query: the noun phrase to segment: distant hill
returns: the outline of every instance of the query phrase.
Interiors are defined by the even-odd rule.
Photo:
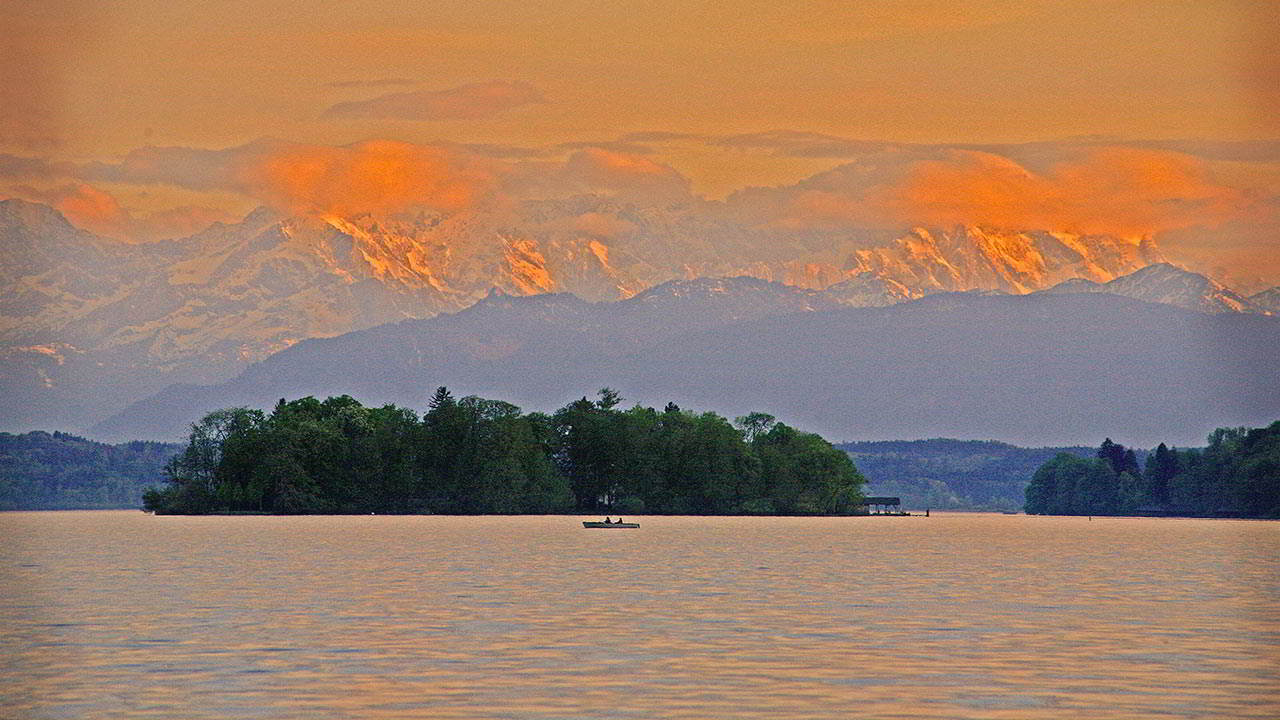
[[[1038,467],[1061,452],[1087,457],[1095,456],[1096,448],[1077,446],[1037,448],[1025,448],[994,441],[969,441],[949,439],[931,439],[911,441],[875,441],[844,443],[836,446],[848,453],[869,482],[864,492],[869,495],[900,497],[906,507],[916,509],[999,510],[1020,510],[1024,502],[1024,489]]]
[[[1248,298],[1251,303],[1277,314],[1280,314],[1280,286],[1273,287],[1252,295]]]
[[[906,437],[1000,438],[1024,446],[1073,444],[1125,429],[1125,445],[1198,444],[1215,426],[1262,424],[1280,415],[1280,366],[1274,359],[1280,343],[1280,317],[1237,313],[1209,314],[1102,293],[1006,295],[942,293],[885,307],[839,307],[819,294],[750,278],[669,282],[620,302],[590,303],[567,294],[514,297],[496,294],[459,313],[395,323],[326,339],[307,340],[251,366],[228,382],[208,386],[176,385],[92,427],[94,437],[175,439],[205,411],[234,405],[269,406],[278,398],[348,393],[366,403],[392,402],[421,410],[431,389],[444,384],[457,393],[506,398],[527,409],[550,410],[581,388],[613,386],[631,403],[707,407],[730,417],[767,407],[783,421],[833,438]]]
[[[0,510],[140,508],[143,490],[161,483],[164,465],[182,448],[177,444],[135,441],[112,446],[60,432],[37,431],[21,434],[0,433]]]

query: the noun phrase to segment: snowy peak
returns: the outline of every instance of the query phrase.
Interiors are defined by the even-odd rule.
[[[1205,313],[1269,313],[1266,308],[1246,298],[1203,275],[1184,270],[1168,263],[1155,263],[1130,274],[1121,276],[1105,283],[1093,283],[1077,280],[1063,282],[1043,292],[1055,294],[1066,294],[1092,292],[1113,294],[1149,302],[1168,304]]]
[[[60,212],[46,205],[15,199],[0,200],[0,278],[6,285],[22,277],[48,272],[64,265],[78,266],[80,270],[101,270],[124,261],[132,255],[127,245],[100,238],[72,226]]]
[[[841,282],[828,286],[823,293],[843,305],[854,307],[881,307],[910,299],[915,295],[904,284],[892,279],[878,276],[869,271],[862,271]]]
[[[1084,278],[1103,283],[1160,258],[1149,240],[1052,232],[1018,232],[971,226],[947,229],[917,228],[885,246],[854,252],[855,268],[893,281],[917,296],[934,292],[983,289],[1017,293],[1032,292],[1072,278]]]

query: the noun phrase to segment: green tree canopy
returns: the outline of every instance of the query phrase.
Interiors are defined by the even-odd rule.
[[[1030,514],[1088,514],[1093,515],[1148,514],[1217,517],[1280,517],[1280,421],[1265,428],[1219,428],[1209,435],[1206,449],[1179,451],[1161,443],[1147,459],[1145,474],[1138,471],[1135,453],[1107,439],[1098,450],[1097,460],[1086,460],[1062,454],[1039,467],[1026,489],[1025,511]]]
[[[472,396],[457,399],[443,386],[430,397],[425,416],[391,405],[368,409],[349,396],[281,400],[269,414],[242,408],[215,411],[193,425],[188,445],[168,467],[168,486],[145,495],[144,507],[159,512],[367,513],[517,513],[590,512],[847,514],[857,511],[864,480],[847,455],[816,435],[795,430],[762,413],[751,413],[736,426],[715,413],[692,413],[669,403],[662,412],[639,405],[621,410],[623,398],[610,387],[601,389],[595,402],[583,396],[550,415],[523,412],[511,403]]]

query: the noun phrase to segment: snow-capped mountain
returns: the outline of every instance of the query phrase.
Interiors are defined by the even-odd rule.
[[[1042,289],[1071,278],[1083,278],[1104,283],[1161,259],[1150,240],[1053,232],[1012,232],[965,226],[943,231],[918,228],[886,245],[854,251],[857,271],[868,271],[877,277],[896,282],[916,296],[940,291],[997,290],[1013,293],[1024,293]]]
[[[77,229],[50,207],[17,200],[0,201],[0,388],[11,402],[0,424],[15,429],[37,426],[78,427],[166,384],[215,382],[304,339],[333,336],[400,320],[426,318],[468,307],[496,289],[513,296],[565,291],[591,301],[623,300],[675,279],[748,276],[818,292],[803,299],[817,310],[829,305],[880,306],[941,291],[984,290],[1021,293],[1078,276],[1105,284],[1157,257],[1149,243],[1135,239],[1039,232],[1008,232],[979,228],[919,229],[897,236],[874,232],[817,233],[749,225],[712,202],[638,207],[610,198],[587,195],[440,214],[424,212],[390,217],[282,216],[260,209],[236,223],[214,225],[186,239],[136,244],[117,243]],[[723,297],[720,307],[726,314],[745,312]]]
[[[699,207],[637,208],[590,196],[553,201],[531,201],[515,209],[391,218],[315,216],[281,218],[261,209],[235,224],[218,224],[183,240],[131,245],[111,242],[75,229],[50,208],[16,200],[0,201],[0,236],[5,242],[0,277],[4,280],[2,340],[7,344],[68,343],[84,351],[129,347],[135,360],[175,368],[194,358],[200,365],[231,365],[262,357],[305,338],[333,335],[400,319],[419,318],[467,307],[495,287],[514,295],[569,291],[592,301],[624,298],[671,279],[713,276],[751,276],[817,290],[832,286],[850,304],[881,304],[940,291],[982,289],[1026,292],[1075,276],[1104,282],[1144,265],[1155,252],[1144,243],[1116,238],[1001,232],[963,226],[946,231],[918,229],[898,238],[796,236],[744,228]]]
[[[1065,281],[1042,292],[1053,294],[1102,293],[1118,295],[1149,302],[1167,304],[1206,313],[1268,313],[1272,311],[1250,298],[1246,298],[1203,275],[1185,270],[1167,263],[1157,263],[1102,284],[1079,277]]]

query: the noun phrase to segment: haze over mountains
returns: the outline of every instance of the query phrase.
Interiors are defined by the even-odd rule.
[[[1157,248],[1140,239],[1043,232],[1007,232],[975,227],[919,228],[898,235],[870,231],[840,235],[747,225],[711,202],[636,207],[614,198],[576,196],[481,212],[348,217],[309,215],[284,217],[264,209],[177,241],[125,245],[76,229],[48,206],[14,200],[0,202],[0,306],[6,429],[88,427],[173,383],[217,383],[249,370],[219,390],[178,389],[94,428],[102,437],[173,437],[211,401],[258,404],[286,394],[347,392],[417,406],[430,384],[461,384],[460,390],[554,405],[601,384],[620,385],[637,400],[649,391],[643,379],[679,384],[684,370],[643,361],[647,354],[698,367],[694,359],[670,356],[663,344],[676,343],[691,353],[698,334],[707,380],[735,360],[720,349],[739,345],[738,333],[756,333],[760,348],[826,347],[852,364],[830,372],[857,375],[850,351],[898,341],[892,322],[926,323],[939,342],[936,373],[947,374],[948,323],[985,327],[986,302],[1013,302],[1011,314],[1089,300],[944,296],[854,321],[847,308],[873,308],[953,291],[1118,295],[1205,312],[1262,313],[1274,308],[1276,289],[1246,299],[1199,275],[1158,263]],[[811,419],[840,437],[919,437],[925,429],[836,422],[837,405]],[[816,391],[796,387],[744,409],[796,408]],[[698,405],[727,408],[751,395],[684,389]],[[780,357],[759,357],[762,389],[779,373],[808,371],[800,364],[771,367]],[[271,355],[307,339],[335,336],[397,322],[347,339],[307,342],[275,357]],[[1130,303],[1114,308],[1135,323],[1152,310]],[[361,367],[366,378],[333,376],[325,365]],[[1230,355],[1233,347],[1200,338],[1199,350]],[[565,371],[554,378],[537,369],[539,359]],[[797,315],[775,329],[747,325]],[[629,357],[633,365],[599,365],[607,357]],[[471,311],[427,321],[438,313],[456,312],[488,297]],[[1212,335],[1231,321],[1203,319]],[[733,280],[679,281],[717,276],[750,276]],[[879,325],[882,335],[866,336],[862,324]],[[839,338],[823,339],[818,318]],[[573,293],[567,296],[516,299],[544,293]],[[1232,420],[1205,417],[1209,428]],[[267,395],[242,396],[249,386]],[[1263,334],[1276,323],[1260,319]]]

